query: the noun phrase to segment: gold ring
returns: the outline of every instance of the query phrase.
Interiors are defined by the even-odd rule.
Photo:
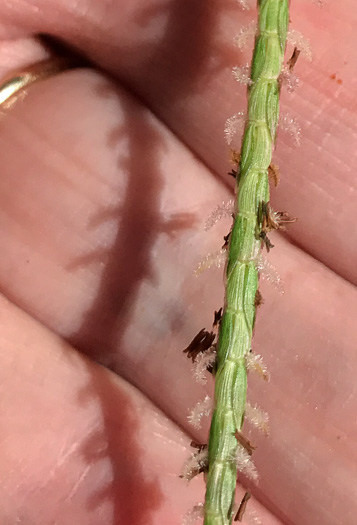
[[[23,90],[30,85],[41,80],[54,76],[57,74],[81,66],[80,61],[63,57],[62,57],[45,60],[37,63],[24,69],[12,73],[3,79],[0,85],[0,107],[4,107],[7,108],[11,106],[19,94],[24,92]]]

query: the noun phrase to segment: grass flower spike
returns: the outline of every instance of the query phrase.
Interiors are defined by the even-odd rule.
[[[272,218],[266,215],[270,213],[269,200],[269,171],[279,118],[279,92],[289,18],[289,0],[258,0],[259,15],[258,26],[248,88],[248,108],[237,177],[237,199],[232,230],[229,241],[226,274],[226,288],[225,303],[219,331],[215,369],[215,396],[208,448],[208,466],[206,496],[204,508],[204,525],[231,525],[235,512],[235,493],[237,474],[237,465],[241,464],[242,447],[237,438],[241,431],[246,411],[247,363],[255,320],[258,288],[258,263],[262,244],[268,249],[272,246],[266,235],[266,226]],[[250,460],[246,452],[248,466]]]

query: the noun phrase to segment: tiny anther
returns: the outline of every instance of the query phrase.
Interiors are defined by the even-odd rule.
[[[301,52],[295,45],[291,58],[288,60],[287,65],[289,71],[292,72],[293,69],[296,63]]]
[[[274,245],[272,244],[265,231],[262,230],[259,235],[259,236],[261,239],[266,248],[266,249],[269,254],[270,249],[274,247]]]
[[[235,149],[231,149],[230,152],[230,160],[231,162],[234,166],[228,174],[229,175],[236,179],[238,177],[239,171],[239,165],[241,156],[239,152]]]
[[[244,448],[248,453],[251,456],[256,447],[240,432],[237,430],[236,429],[235,436],[235,437],[240,445],[244,447]]]
[[[233,164],[237,165],[240,163],[241,153],[234,149],[231,149],[230,152],[230,159],[232,163]]]
[[[264,302],[263,296],[262,295],[258,288],[256,291],[254,305],[256,308],[263,304]]]
[[[275,230],[285,230],[287,224],[296,222],[296,219],[289,216],[288,212],[274,212],[268,202],[262,201],[259,212],[259,218],[261,223],[261,227],[262,231],[266,233]]]
[[[268,175],[270,179],[271,180],[272,180],[275,186],[276,187],[277,187],[280,181],[280,177],[279,168],[278,166],[274,164],[270,164],[270,165],[268,168]]]
[[[223,308],[221,307],[219,310],[214,312],[214,318],[213,327],[215,327],[219,325],[221,321],[222,317]]]
[[[200,452],[206,449],[207,449],[208,445],[206,444],[200,444],[194,441],[191,441],[190,445],[191,447],[196,449]]]
[[[187,463],[184,473],[179,476],[182,479],[187,479],[185,480],[190,481],[195,477],[201,473],[206,473],[208,469],[208,457],[206,449],[207,447],[198,450],[193,454],[192,454]]]
[[[246,492],[243,497],[240,504],[236,515],[234,519],[234,521],[238,521],[242,522],[246,507],[248,502],[251,497],[251,494],[248,492]]]
[[[229,241],[231,234],[231,229],[228,234],[223,237],[224,240],[224,244],[222,245],[222,249],[226,249],[228,247]]]
[[[209,332],[204,329],[202,329],[194,338],[188,346],[188,347],[182,351],[186,353],[188,358],[192,360],[193,364],[195,362],[198,355],[208,350],[212,346],[216,336],[213,332]]]

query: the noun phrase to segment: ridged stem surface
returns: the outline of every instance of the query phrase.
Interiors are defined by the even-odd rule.
[[[258,0],[259,18],[251,69],[251,84],[248,90],[248,110],[237,180],[237,198],[235,218],[230,238],[226,275],[226,288],[225,303],[218,341],[215,383],[215,405],[211,424],[208,450],[209,458],[205,505],[204,525],[231,525],[234,514],[234,501],[237,475],[236,458],[238,442],[234,434],[242,429],[246,403],[247,375],[245,359],[250,350],[256,310],[255,301],[258,284],[257,260],[261,249],[261,205],[269,201],[268,169],[271,161],[279,115],[279,78],[283,62],[289,17],[289,0]]]

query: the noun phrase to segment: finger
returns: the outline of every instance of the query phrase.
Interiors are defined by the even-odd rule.
[[[170,133],[123,92],[117,92],[98,75],[83,71],[71,73],[34,85],[21,106],[15,105],[7,116],[2,153],[5,167],[1,191],[4,229],[1,233],[1,285],[8,295],[33,315],[89,353],[110,365],[142,390],[176,421],[187,428],[187,409],[209,391],[191,382],[190,367],[180,352],[199,329],[211,322],[213,310],[222,305],[221,274],[198,280],[192,271],[205,253],[216,248],[228,224],[204,236],[202,216],[216,202],[227,198],[229,193]],[[356,365],[353,349],[355,327],[350,313],[356,308],[356,293],[353,287],[280,238],[277,267],[285,283],[285,295],[274,297],[274,289],[265,292],[267,305],[257,326],[256,352],[264,352],[273,368],[275,388],[269,386],[263,396],[256,386],[257,397],[263,400],[273,422],[270,439],[260,445],[261,459],[258,465],[268,479],[274,476],[274,485],[265,483],[260,494],[292,521],[295,512],[303,513],[305,521],[324,512],[328,500],[336,502],[336,514],[330,514],[332,524],[340,511],[351,508],[351,487],[341,485],[338,476],[331,476],[329,491],[306,493],[306,475],[295,464],[297,456],[305,466],[312,463],[311,487],[319,486],[322,476],[328,476],[330,453],[336,465],[341,464],[348,480],[354,464],[345,462],[344,455],[351,445],[349,423],[355,410],[355,397],[351,396],[352,372]],[[315,407],[319,410],[319,423],[325,430],[321,434],[309,424],[316,414]],[[299,415],[294,427],[296,440],[291,435],[290,413]],[[301,510],[300,501],[308,496],[309,506]],[[298,360],[286,364],[289,355],[299,355]],[[15,174],[22,191],[14,191]],[[346,436],[343,445],[338,443],[338,435]],[[314,441],[305,444],[313,430]],[[335,376],[331,387],[331,365]],[[276,464],[284,465],[277,475]],[[332,406],[325,407],[326,395]],[[289,480],[293,471],[294,489]],[[12,151],[14,140],[20,145]],[[52,120],[47,120],[50,107]],[[291,448],[283,446],[288,440]]]
[[[178,476],[188,452],[188,439],[136,390],[104,369],[91,363],[76,353],[68,345],[1,298],[2,323],[1,338],[1,396],[3,409],[1,413],[2,426],[1,467],[2,472],[1,513],[3,523],[12,523],[17,519],[29,523],[47,524],[52,523],[125,523],[140,524],[150,519],[154,523],[180,523],[180,517],[202,492],[202,484],[195,481],[189,489]]]
[[[0,297],[2,327],[0,335],[1,359],[1,431],[0,464],[1,478],[0,515],[2,523],[35,523],[39,525],[76,523],[116,525],[123,524],[140,525],[144,523],[180,525],[185,513],[203,497],[203,479],[195,478],[189,485],[178,477],[189,453],[189,438],[135,389],[106,370],[90,362],[2,297]],[[279,525],[279,521],[252,499],[249,512],[255,511],[268,525]]]
[[[244,65],[250,53],[241,55],[232,44],[233,35],[251,18],[250,13],[241,13],[234,4],[219,1],[207,3],[167,1],[159,4],[155,2],[106,3],[90,0],[74,6],[64,1],[54,9],[52,2],[38,0],[35,11],[32,2],[8,3],[2,7],[3,33],[4,38],[38,32],[49,33],[65,40],[121,79],[143,98],[149,105],[212,170],[223,176],[229,169],[223,134],[224,120],[245,107],[245,92],[233,83],[228,69],[235,65]],[[352,263],[357,233],[350,218],[354,215],[357,164],[353,137],[356,133],[356,105],[351,87],[355,81],[356,58],[352,44],[355,24],[355,11],[351,2],[344,0],[343,16],[338,3],[321,10],[303,1],[291,9],[294,27],[305,32],[312,42],[314,61],[296,66],[303,87],[291,97],[283,96],[282,109],[299,118],[303,127],[303,149],[295,150],[281,136],[275,158],[283,174],[281,188],[273,197],[274,206],[289,211],[300,220],[288,234],[298,245],[351,282],[357,283],[356,267]],[[329,49],[328,42],[339,42],[338,51]]]
[[[32,37],[10,41],[6,40],[4,41],[0,41],[0,54],[1,58],[0,71],[0,75],[1,79],[6,77],[11,74],[14,70],[25,68],[25,67],[49,58],[50,54],[39,40]]]

